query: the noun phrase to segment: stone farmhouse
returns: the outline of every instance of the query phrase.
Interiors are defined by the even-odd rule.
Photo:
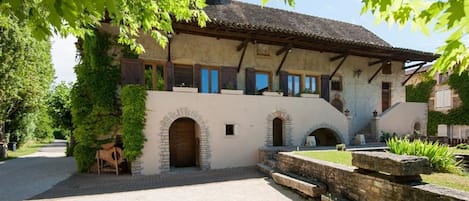
[[[174,22],[173,27],[175,32],[171,35],[168,47],[163,49],[149,36],[141,36],[138,40],[145,48],[146,52],[140,55],[138,59],[121,58],[122,84],[135,83],[145,84],[149,89],[147,99],[147,122],[144,130],[147,140],[144,145],[143,155],[133,164],[133,174],[157,174],[181,167],[196,167],[202,169],[214,169],[256,165],[257,161],[257,150],[261,147],[333,146],[340,143],[349,144],[354,142],[358,135],[364,135],[367,141],[376,141],[381,131],[391,131],[401,134],[412,133],[415,123],[426,125],[427,105],[420,103],[405,103],[406,63],[410,61],[432,62],[437,56],[431,53],[394,47],[362,26],[276,9],[229,0],[208,0],[205,11],[211,20],[204,29],[191,22]],[[116,29],[104,23],[100,31],[115,33]]]

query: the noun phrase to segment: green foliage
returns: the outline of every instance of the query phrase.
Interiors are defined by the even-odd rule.
[[[430,97],[433,88],[436,83],[436,81],[432,79],[428,79],[430,80],[423,81],[414,86],[415,85],[410,85],[406,86],[406,102],[420,102],[427,103]]]
[[[52,137],[52,132],[50,124],[50,120],[45,112],[45,102],[48,90],[53,78],[53,70],[50,55],[50,43],[47,41],[36,41],[31,35],[31,30],[24,26],[24,24],[13,18],[4,18],[0,17],[0,124],[5,123],[6,133],[9,133],[10,140],[17,141],[19,146],[35,138],[41,139]]]
[[[336,147],[337,151],[346,151],[346,145],[344,144],[337,144]]]
[[[438,124],[446,124],[447,122],[446,116],[444,113],[437,111],[429,111],[428,114],[427,130],[427,134],[430,136],[436,135],[438,131]]]
[[[46,40],[55,32],[63,36],[72,34],[80,38],[84,37],[88,33],[93,33],[95,28],[100,26],[102,20],[113,19],[109,22],[114,26],[119,28],[119,43],[127,45],[138,53],[142,53],[144,49],[136,40],[140,34],[147,34],[154,38],[160,45],[164,47],[168,41],[165,34],[173,32],[172,25],[173,19],[177,21],[186,21],[195,20],[200,26],[204,26],[209,17],[202,10],[205,6],[205,0],[181,0],[177,1],[171,0],[120,0],[116,1],[98,0],[64,1],[60,0],[54,1],[23,1],[7,0],[5,1],[0,1],[0,22],[5,18],[13,16],[23,22],[34,31],[33,33],[36,38]]]
[[[429,158],[430,163],[433,170],[441,172],[461,173],[461,169],[458,165],[453,153],[447,145],[441,145],[437,142],[433,143],[425,141],[416,140],[412,141],[405,139],[393,138],[387,141],[387,145],[390,149],[389,151],[396,154],[401,155],[407,155],[424,156]]]
[[[63,82],[61,84],[55,85],[49,93],[48,104],[48,112],[54,123],[55,128],[63,129],[67,131],[71,131],[72,129],[71,103],[71,99],[70,94],[72,86]]]
[[[142,154],[142,151],[145,140],[146,140],[144,135],[143,130],[145,126],[145,116],[146,112],[145,108],[146,95],[147,95],[146,91],[144,87],[139,85],[127,85],[122,88],[121,94],[122,108],[122,122],[123,134],[122,139],[124,146],[124,155],[129,161],[133,161]]]
[[[463,143],[459,144],[455,147],[458,149],[468,150],[469,148],[469,144],[466,144]]]
[[[465,108],[469,108],[469,75],[467,74],[463,74],[459,75],[457,74],[454,74],[450,75],[448,83],[450,85],[452,89],[456,90],[457,93],[462,102],[462,106]]]
[[[81,55],[81,62],[74,68],[77,75],[77,81],[74,85],[71,91],[71,105],[72,121],[74,129],[73,136],[76,140],[78,149],[73,152],[80,171],[85,171],[89,169],[93,163],[94,159],[94,150],[100,145],[113,138],[118,129],[120,119],[120,115],[116,92],[118,83],[120,79],[119,68],[118,66],[111,65],[112,58],[107,54],[112,45],[112,38],[108,35],[97,32],[92,33],[94,34],[86,35],[83,40],[83,49]],[[91,151],[92,153],[86,152]]]
[[[469,32],[469,16],[466,15],[469,13],[469,2],[465,0],[431,1],[421,0],[404,0],[400,1],[384,0],[362,0],[363,5],[362,14],[371,11],[376,17],[378,22],[385,21],[390,24],[397,23],[402,26],[410,22],[413,28],[417,28],[424,33],[428,35],[431,27],[434,32],[443,32],[450,33],[444,44],[438,48],[437,53],[442,54],[433,66],[432,72],[441,71],[448,71],[458,66],[459,74],[463,73],[469,66],[469,52],[466,44],[462,42],[464,36],[467,36]]]

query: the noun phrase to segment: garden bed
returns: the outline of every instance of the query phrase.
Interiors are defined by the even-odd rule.
[[[447,173],[433,173],[429,175],[421,175],[424,183],[436,184],[447,187],[465,191],[469,192],[469,174],[460,175]],[[351,152],[347,151],[301,151],[297,152],[294,152],[295,154],[315,159],[331,162],[348,166],[352,166],[352,156]]]

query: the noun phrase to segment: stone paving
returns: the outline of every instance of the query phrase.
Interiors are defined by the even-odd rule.
[[[65,146],[66,142],[63,140],[58,140],[42,148],[36,153],[15,159],[0,162],[0,201],[8,201],[23,200],[47,190],[57,183],[69,177],[76,171],[76,167],[74,159],[70,157],[65,157]]]
[[[34,197],[30,200],[143,200],[198,200],[202,201],[219,200],[247,200],[251,201],[272,200],[286,201],[287,200],[305,200],[305,199],[289,189],[280,186],[274,183],[271,179],[267,178],[259,172],[253,167],[247,168],[239,168],[203,171],[190,169],[181,169],[177,171],[161,175],[149,176],[139,176],[104,174],[99,175],[93,174],[76,174],[66,180],[59,183],[51,189]]]

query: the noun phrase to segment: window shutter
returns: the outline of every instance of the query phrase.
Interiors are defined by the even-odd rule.
[[[329,82],[330,84],[329,77],[331,76],[327,75],[321,75],[321,98],[322,98],[329,102],[330,96],[330,91]]]
[[[168,91],[172,91],[174,83],[174,66],[172,62],[167,62],[166,69],[166,90]]]
[[[383,65],[382,72],[384,74],[392,74],[392,67],[390,62],[388,63],[387,61],[382,64]]]
[[[224,89],[237,89],[237,68],[235,67],[221,67],[221,88]]]
[[[120,60],[121,66],[121,83],[122,85],[133,84],[139,84],[143,85],[145,84],[144,71],[143,60],[139,59],[130,59],[124,58]]]
[[[282,92],[283,92],[283,96],[288,96],[288,73],[285,71],[280,71],[279,74],[279,87]]]
[[[198,92],[201,92],[201,71],[200,73],[201,69],[201,65],[199,64],[195,64],[194,67],[194,87],[197,87],[198,88]]]
[[[245,78],[246,82],[245,87],[246,85],[245,93],[248,95],[255,95],[256,88],[256,82],[255,77],[256,77],[254,68],[246,68],[246,73]]]

